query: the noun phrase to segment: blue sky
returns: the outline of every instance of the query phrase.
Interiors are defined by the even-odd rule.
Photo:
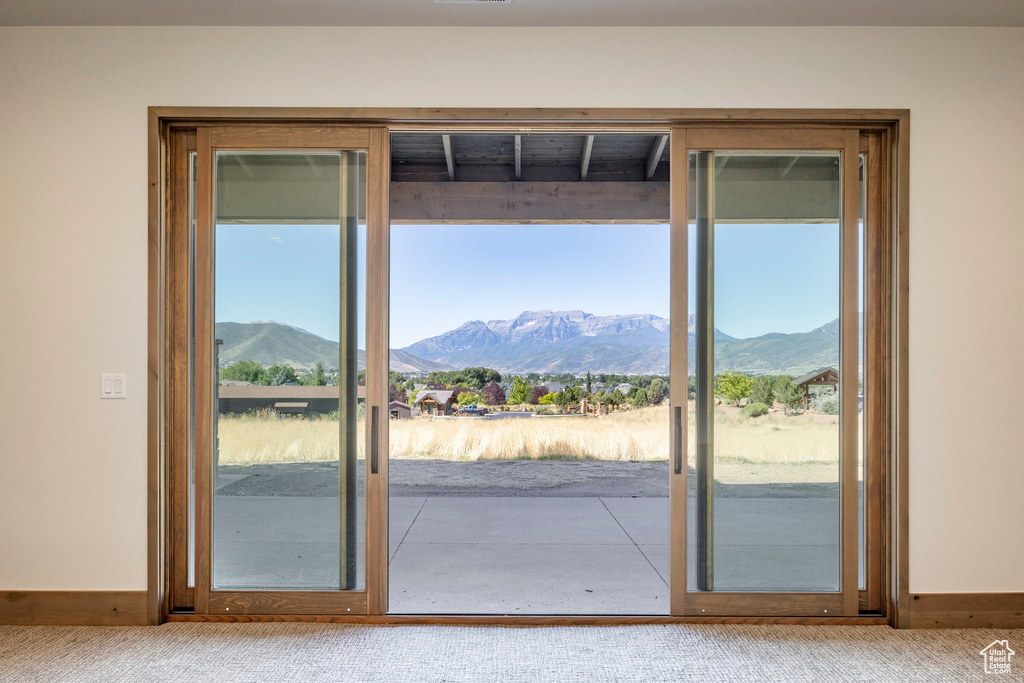
[[[715,225],[715,326],[723,332],[739,338],[753,337],[770,332],[788,333],[809,331],[839,317],[839,228],[837,224],[774,224],[770,225]],[[690,256],[691,290],[695,282],[695,231],[691,229]],[[694,312],[694,299],[691,292],[690,311]]]
[[[456,327],[469,320],[508,319],[525,310],[582,310],[595,314],[650,313],[669,316],[669,234],[668,225],[608,225],[422,226],[396,225],[391,227],[391,346],[398,348]],[[826,225],[720,225],[716,227],[716,328],[740,338],[772,332],[803,332],[838,318],[838,226]],[[338,337],[338,226],[222,225],[217,228],[216,320],[239,322],[270,320],[287,323],[336,341]],[[691,228],[691,283],[694,247]]]
[[[339,339],[339,230],[337,225],[218,225],[216,235],[215,321],[220,322],[248,322],[272,320],[295,326],[334,341]],[[365,254],[365,229],[361,227],[359,233],[359,253]],[[365,309],[360,317],[360,340],[365,332]],[[360,272],[365,273],[365,260],[360,263]],[[359,278],[361,285],[366,280],[364,276]]]
[[[470,320],[509,319],[526,310],[581,310],[598,315],[645,313],[669,315],[668,225],[572,225],[458,226],[446,225],[424,226],[398,225],[391,227],[391,344],[397,348],[448,330]]]

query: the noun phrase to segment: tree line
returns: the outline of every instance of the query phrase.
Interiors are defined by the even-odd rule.
[[[715,394],[737,406],[745,399],[749,399],[751,403],[765,406],[765,412],[777,401],[783,404],[786,414],[796,414],[803,405],[804,393],[799,386],[793,383],[793,377],[788,375],[770,376],[772,375],[750,376],[742,373],[726,372],[715,377]]]
[[[497,370],[484,367],[469,367],[459,370],[430,372],[426,378],[410,377],[396,371],[389,371],[389,400],[410,403],[415,400],[416,384],[425,384],[427,390],[451,390],[455,401],[461,406],[475,404],[498,405],[557,405],[564,410],[586,398],[593,403],[602,402],[615,407],[627,404],[636,407],[660,404],[669,394],[669,377],[661,375],[586,374],[583,378],[571,373],[550,374],[530,373],[514,376],[508,392],[500,385],[503,377]],[[728,371],[714,377],[714,395],[737,406],[744,400],[770,408],[776,402],[782,403],[787,414],[795,414],[803,406],[804,392],[789,375],[767,375],[755,376]],[[293,384],[312,386],[326,386],[329,379],[319,361],[311,372],[300,373],[288,365],[275,365],[265,368],[255,361],[241,360],[219,371],[219,378],[266,386]],[[688,397],[694,399],[696,391],[695,376],[688,376]],[[549,391],[545,381],[569,385],[556,392]],[[603,386],[594,391],[594,385],[618,386],[631,385],[626,393]],[[833,407],[828,394],[820,403],[826,413]],[[356,381],[365,383],[365,370],[360,370]]]
[[[238,361],[219,371],[219,377],[220,381],[229,380],[247,382],[254,385],[271,386],[277,386],[289,384],[297,384],[313,386],[327,386],[327,378],[321,362],[317,362],[313,371],[301,374],[297,373],[295,369],[286,365],[275,365],[265,368],[257,362],[249,360]]]
[[[489,368],[473,367],[455,371],[432,372],[426,378],[410,377],[395,371],[389,372],[390,400],[410,403],[415,401],[418,385],[423,390],[448,390],[453,392],[453,397],[460,406],[479,404],[494,406],[505,405],[558,405],[564,410],[585,398],[593,402],[603,402],[613,406],[628,404],[637,407],[660,403],[668,396],[669,385],[667,376],[620,375],[606,374],[593,375],[589,372],[583,378],[571,373],[557,373],[551,374],[529,373],[503,378],[512,382],[507,391],[501,384],[503,377],[498,371]],[[603,387],[593,390],[595,385],[609,383],[632,384],[625,394],[616,388],[610,390]],[[548,391],[548,382],[571,385],[556,391]]]

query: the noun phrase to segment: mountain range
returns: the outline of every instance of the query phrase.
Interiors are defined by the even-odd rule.
[[[469,321],[455,329],[390,352],[390,369],[413,374],[475,366],[493,367],[504,374],[547,373],[669,374],[669,320],[654,314],[636,314],[601,316],[578,311],[525,311],[510,320]],[[715,329],[715,372],[730,370],[756,374],[801,374],[817,368],[838,363],[839,324],[837,319],[810,331],[798,333],[772,333],[742,340]],[[286,324],[270,321],[249,323],[216,323],[217,338],[224,340],[218,354],[221,368],[239,360],[253,360],[263,365],[286,364],[301,370],[311,370],[319,360],[329,371],[337,367],[338,343]],[[688,342],[692,352],[695,345],[695,317],[691,315],[688,321]],[[690,352],[688,372],[693,373],[695,355]],[[359,349],[359,368],[364,367],[364,352]]]
[[[453,330],[415,343],[402,349],[416,356],[457,367],[478,366],[492,367],[504,373],[574,373],[669,374],[669,320],[656,315],[642,314],[600,316],[578,311],[555,311],[524,311],[511,320],[470,321]],[[757,374],[799,374],[838,362],[838,319],[811,331],[802,333],[773,333],[747,339],[737,339],[715,328],[716,371],[732,370]],[[688,319],[688,341],[691,348],[695,347],[695,315]],[[689,372],[693,371],[694,358],[690,353]]]

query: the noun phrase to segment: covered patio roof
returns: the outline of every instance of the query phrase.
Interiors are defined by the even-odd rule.
[[[669,223],[670,211],[670,137],[664,132],[642,133],[452,133],[436,132],[394,133],[391,140],[390,220],[394,224]],[[720,223],[839,222],[839,163],[837,154],[790,152],[747,154],[738,151],[716,155],[716,220]],[[340,203],[338,153],[274,153],[222,152],[218,157],[218,223],[337,223]]]

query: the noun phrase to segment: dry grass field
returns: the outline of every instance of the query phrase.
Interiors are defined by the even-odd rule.
[[[655,408],[599,417],[581,417],[577,416],[492,419],[408,420],[390,423],[391,454],[397,457],[441,457],[458,460],[492,460],[553,458],[640,461],[666,459],[669,452],[668,409]]]
[[[218,416],[219,464],[230,464],[328,461],[339,459],[339,421],[323,418],[305,419],[287,418],[283,419],[265,413],[255,416]],[[359,421],[357,436],[360,458],[364,457],[363,421]]]
[[[469,418],[392,420],[390,424],[390,452],[392,458],[437,458],[451,460],[555,459],[639,461],[666,460],[669,454],[669,408],[652,407],[597,417],[536,417],[525,419],[483,419]],[[777,411],[755,419],[741,417],[737,409],[722,406],[716,410],[715,441],[716,461],[726,463],[777,464],[834,463],[838,461],[838,418],[811,414],[789,417]],[[338,422],[323,418],[303,419],[263,416],[220,417],[219,428],[220,464],[229,464],[334,460],[338,458]],[[693,461],[693,412],[690,408],[689,461]],[[359,423],[359,458],[364,456],[363,423]]]

